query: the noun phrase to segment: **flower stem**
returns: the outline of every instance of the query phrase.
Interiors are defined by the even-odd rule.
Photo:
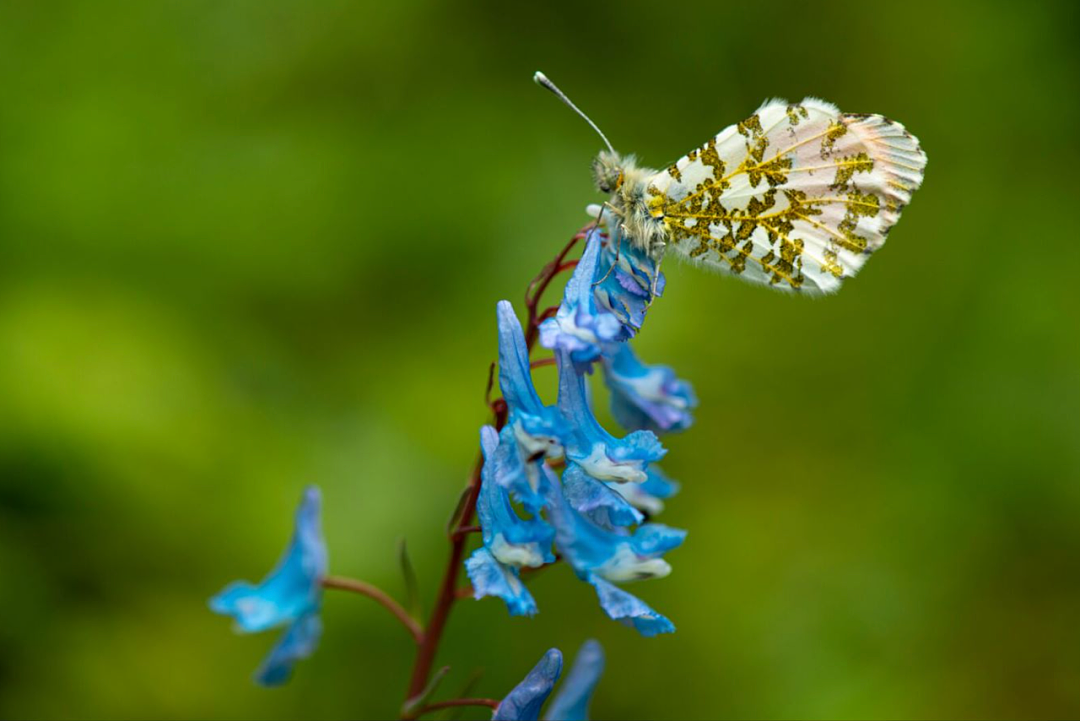
[[[499,706],[500,702],[494,699],[480,698],[460,698],[430,703],[423,707],[418,713],[419,715],[445,708],[473,706],[484,707],[495,709]]]
[[[451,547],[447,564],[429,622],[418,638],[418,649],[405,699],[415,698],[426,686],[452,605],[459,598],[457,581],[463,562],[466,543],[470,534],[466,529],[472,529],[476,503],[480,491],[483,457],[480,453],[473,467],[463,509],[449,535]],[[549,262],[529,285],[525,299],[528,316],[525,334],[527,348],[530,354],[537,340],[539,323],[554,312],[551,308],[538,313],[538,305],[543,294],[555,276],[574,267],[577,263],[565,261],[567,255],[585,236],[591,225],[576,233],[553,261]],[[446,705],[485,705],[494,708],[499,703],[488,699],[459,699],[454,702],[427,705],[422,712],[442,708]],[[505,425],[508,410],[505,402],[500,399],[489,403],[495,417],[493,422],[497,431]],[[494,366],[488,371],[488,394],[494,381]],[[464,700],[479,703],[465,704]]]
[[[417,644],[421,644],[424,636],[424,632],[419,623],[414,619],[395,601],[387,594],[376,586],[359,580],[333,576],[327,576],[322,579],[321,583],[324,588],[351,591],[371,598],[387,608],[407,629]]]

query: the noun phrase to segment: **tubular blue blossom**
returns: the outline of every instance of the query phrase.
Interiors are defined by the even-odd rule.
[[[609,530],[619,526],[628,526],[640,524],[644,519],[643,515],[618,492],[607,485],[592,478],[576,463],[570,462],[562,474],[562,490],[569,504],[577,511],[585,515],[598,525]],[[612,486],[635,486],[638,484],[621,484],[613,483]]]
[[[570,671],[550,704],[544,717],[546,721],[586,721],[588,717],[588,708],[596,685],[604,671],[605,659],[602,646],[595,640],[588,640],[583,644],[576,657]]]
[[[658,433],[686,430],[693,422],[691,412],[697,405],[697,399],[690,384],[678,378],[670,367],[659,365],[646,365],[639,360],[627,342],[607,345],[602,359],[605,381],[611,392],[611,411],[615,419],[627,430],[650,430]]]
[[[484,546],[473,553],[466,563],[466,570],[473,585],[474,597],[496,596],[503,599],[512,615],[534,615],[537,611],[535,600],[521,582],[517,572],[522,567],[536,567],[555,561],[551,549],[555,530],[540,518],[522,519],[512,506],[508,491],[497,480],[507,458],[517,458],[514,454],[506,454],[507,448],[516,445],[512,435],[504,433],[500,436],[491,425],[481,428],[481,445],[485,460],[481,473],[481,487],[476,507],[481,526]]]
[[[567,459],[580,465],[589,475],[598,480],[641,483],[647,479],[646,469],[649,463],[659,460],[666,453],[655,434],[649,431],[635,431],[623,438],[616,438],[601,427],[590,408],[586,394],[584,377],[575,366],[568,351],[556,351],[559,379],[558,407],[571,433],[565,441],[565,452]]]
[[[586,364],[599,357],[603,344],[619,339],[623,333],[621,321],[614,313],[598,306],[594,286],[596,280],[602,240],[601,231],[594,229],[588,233],[586,248],[565,288],[564,298],[555,317],[545,320],[540,326],[540,343],[546,348],[568,352],[575,363]]]
[[[562,441],[568,432],[565,422],[557,409],[543,404],[532,382],[529,354],[523,331],[511,304],[505,300],[498,303],[497,308],[499,347],[499,377],[500,389],[509,409],[508,424],[525,457],[530,458],[540,454],[550,459],[560,458],[563,452]]]
[[[644,524],[631,533],[623,529],[608,530],[597,526],[572,508],[565,498],[553,472],[544,466],[545,481],[542,485],[548,502],[547,508],[556,531],[555,546],[578,575],[595,587],[602,607],[610,617],[632,627],[647,636],[675,631],[669,620],[654,611],[634,596],[607,583],[667,576],[671,567],[661,556],[667,551],[679,546],[685,538],[686,532],[658,524]]]
[[[622,329],[616,340],[623,341],[630,339],[640,330],[649,306],[654,298],[662,295],[665,285],[665,277],[661,272],[657,278],[658,268],[654,260],[643,250],[630,243],[623,233],[621,223],[605,208],[602,219],[608,241],[600,258],[598,273],[602,281],[593,289],[599,307],[612,313],[619,319]],[[594,218],[600,210],[598,206],[592,205],[586,211]]]
[[[246,633],[262,631],[286,624],[290,625],[256,673],[256,681],[264,685],[277,685],[286,681],[296,660],[308,657],[314,652],[321,634],[320,610],[322,594],[321,581],[327,571],[327,555],[320,522],[321,495],[318,489],[313,486],[306,489],[296,515],[294,534],[288,548],[274,570],[257,586],[243,581],[231,584],[209,602],[214,612],[234,617],[237,631]]]
[[[659,467],[654,464],[648,467],[646,480],[641,484],[627,483],[612,483],[606,484],[625,498],[633,507],[650,516],[655,516],[664,510],[664,501],[677,493],[680,485],[667,477]]]
[[[506,696],[495,710],[492,717],[493,721],[537,721],[541,708],[551,692],[561,672],[562,664],[562,653],[554,648],[549,650],[521,682]]]

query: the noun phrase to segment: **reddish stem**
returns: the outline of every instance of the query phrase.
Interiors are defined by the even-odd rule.
[[[479,455],[472,470],[464,509],[449,536],[451,547],[447,564],[429,622],[418,640],[419,646],[405,699],[414,698],[425,689],[451,608],[458,597],[457,580],[462,565],[469,529],[473,527],[472,521],[480,488],[483,457]],[[537,326],[544,318],[552,316],[558,307],[548,308],[538,314],[537,309],[539,301],[555,276],[575,266],[577,261],[565,262],[566,257],[578,242],[584,239],[589,226],[578,232],[530,284],[525,297],[528,318],[525,333],[527,349],[530,354],[537,339]],[[503,398],[487,403],[493,412],[495,429],[500,431],[506,422],[508,408]],[[486,699],[459,699],[454,702],[440,702],[444,704],[465,705],[462,701],[472,701],[495,708],[499,703]],[[494,379],[494,367],[489,371],[488,388],[489,395]],[[445,707],[436,703],[425,707],[425,711]]]
[[[417,714],[420,715],[433,711],[446,708],[470,706],[487,707],[495,710],[499,705],[500,701],[494,699],[480,698],[460,698],[430,703],[423,707]]]
[[[555,365],[556,361],[554,357],[548,357],[531,361],[530,366],[531,369],[534,369],[542,367]]]
[[[359,580],[332,576],[322,578],[321,585],[325,588],[351,591],[371,598],[387,608],[407,629],[417,644],[422,644],[424,633],[418,622],[414,619],[395,601],[387,594],[376,586]]]

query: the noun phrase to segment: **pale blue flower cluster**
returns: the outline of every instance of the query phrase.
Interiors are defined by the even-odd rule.
[[[598,641],[590,640],[582,646],[567,677],[544,715],[545,721],[586,721],[588,717],[588,708],[596,685],[603,672],[605,661],[603,650]],[[554,688],[562,670],[562,653],[557,649],[550,649],[524,679],[500,703],[493,715],[493,721],[537,721],[544,703]]]
[[[244,633],[258,632],[281,626],[288,626],[255,674],[256,681],[263,685],[280,685],[289,679],[295,661],[311,656],[317,646],[323,628],[319,614],[322,597],[321,581],[327,572],[327,553],[321,529],[321,496],[317,487],[309,487],[305,491],[296,515],[293,537],[281,560],[265,579],[257,585],[242,581],[231,584],[209,602],[212,611],[235,618],[235,630]]]
[[[503,599],[512,615],[533,615],[538,605],[521,580],[520,571],[553,562],[552,545],[580,579],[592,585],[606,614],[648,636],[675,631],[672,622],[615,583],[666,576],[672,568],[662,556],[682,543],[686,532],[647,521],[678,488],[653,465],[666,453],[656,434],[688,428],[696,400],[689,385],[664,366],[645,366],[627,344],[640,328],[649,302],[664,286],[652,261],[613,230],[614,240],[622,244],[617,261],[611,237],[599,229],[588,234],[585,248],[556,315],[540,325],[540,343],[554,351],[559,381],[557,404],[545,406],[533,385],[525,336],[509,301],[498,303],[499,382],[509,413],[501,433],[489,426],[481,430],[481,445],[485,459],[477,508],[484,544],[465,563],[476,597],[495,596]],[[586,377],[598,363],[611,390],[613,415],[630,433],[616,437],[601,426],[590,405]],[[561,479],[553,467],[562,464]]]

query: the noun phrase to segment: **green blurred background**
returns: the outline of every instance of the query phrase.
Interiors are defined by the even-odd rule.
[[[795,299],[670,263],[667,297],[655,305],[637,347],[647,361],[670,363],[695,384],[702,403],[695,428],[669,440],[668,472],[685,484],[662,520],[691,530],[671,577],[632,588],[680,626],[675,636],[646,640],[601,616],[593,592],[562,567],[532,582],[542,614],[512,621],[498,601],[464,602],[455,610],[440,661],[453,665],[448,692],[482,666],[478,695],[500,696],[553,644],[570,654],[587,636],[602,639],[611,660],[594,705],[595,718],[836,717],[1074,717],[1080,714],[1080,239],[1075,224],[1080,156],[1079,14],[1074,3],[623,3],[609,4],[257,2],[2,2],[0,20],[0,717],[384,717],[396,713],[412,659],[406,635],[371,601],[337,593],[326,598],[324,644],[283,690],[256,689],[248,678],[274,637],[236,637],[205,601],[230,579],[261,577],[284,547],[302,485],[322,486],[333,572],[371,580],[401,595],[394,544],[408,538],[429,605],[447,553],[442,529],[475,456],[497,299],[520,300],[525,283],[585,220],[584,205],[596,201],[587,165],[600,144],[587,127],[529,80],[539,67],[561,84],[621,148],[661,166],[773,97],[822,96],[849,110],[894,116],[920,137],[930,159],[926,182],[883,251],[836,298]]]

